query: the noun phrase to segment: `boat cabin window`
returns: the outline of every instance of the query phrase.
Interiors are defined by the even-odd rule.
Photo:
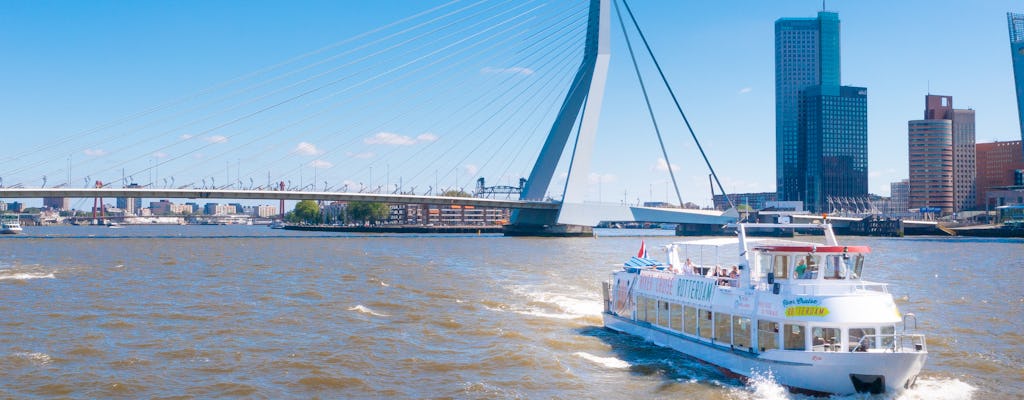
[[[699,336],[706,339],[712,339],[712,331],[713,323],[712,314],[710,310],[702,309],[698,309],[698,328]]]
[[[683,314],[683,331],[688,334],[692,335],[696,335],[697,321],[697,308],[690,306],[685,306]]]
[[[873,328],[850,328],[848,332],[848,351],[866,351],[869,349],[875,348],[874,344],[875,340],[873,336],[877,330]]]
[[[730,314],[722,313],[715,313],[715,341],[725,344],[731,343],[731,321],[732,317]]]
[[[671,324],[670,328],[675,331],[682,331],[682,324],[683,320],[682,313],[682,306],[679,304],[671,304],[670,307],[671,308],[670,312]]]
[[[815,351],[839,351],[841,330],[837,328],[814,327],[811,332],[812,332],[813,347],[811,348]]]
[[[826,279],[846,279],[850,270],[850,264],[851,258],[847,255],[831,255],[826,257],[826,262],[823,277]]]
[[[784,350],[806,350],[805,333],[805,327],[801,325],[784,324]]]
[[[790,256],[786,255],[775,255],[772,264],[772,271],[774,274],[774,280],[783,280],[788,279],[788,272],[789,266]]]
[[[772,265],[773,255],[769,253],[763,253],[759,255],[758,270],[758,277],[767,277],[769,273],[772,273],[773,271]],[[753,276],[751,277],[756,278],[757,276]]]
[[[646,311],[644,321],[651,323],[656,323],[657,319],[657,307],[658,303],[655,299],[647,298],[646,301]]]
[[[741,350],[746,350],[750,347],[751,333],[751,321],[749,317],[733,316],[732,327],[733,340],[732,342],[735,347]]]
[[[669,304],[668,302],[658,300],[658,311],[657,324],[660,326],[669,326],[670,315]]]
[[[761,352],[768,350],[777,349],[779,348],[778,343],[779,323],[770,321],[758,320],[758,342]]]
[[[819,264],[817,256],[803,256],[797,258],[795,267],[794,268],[794,276],[798,279],[815,279],[818,274]]]
[[[894,347],[895,326],[882,326],[880,332],[881,348],[890,348]]]
[[[853,256],[852,271],[849,279],[858,279],[862,276],[861,274],[863,266],[864,258],[864,254],[857,254]]]

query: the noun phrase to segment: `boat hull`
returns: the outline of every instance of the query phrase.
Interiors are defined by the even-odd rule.
[[[730,349],[729,345],[721,346],[709,341],[690,337],[642,322],[637,322],[605,311],[603,318],[605,327],[642,338],[659,346],[672,349],[718,367],[723,373],[744,378],[755,376],[771,376],[773,380],[793,391],[812,394],[834,394],[845,395],[859,392],[888,393],[896,392],[912,385],[924,364],[927,356],[926,352],[909,353],[901,352],[888,353],[787,351],[769,350],[760,354]]]

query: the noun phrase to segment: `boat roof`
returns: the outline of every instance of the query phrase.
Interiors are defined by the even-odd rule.
[[[718,247],[732,245],[737,245],[739,242],[738,238],[732,237],[727,238],[715,238],[673,242],[672,244],[688,246],[703,246]],[[817,243],[773,238],[765,238],[749,239],[749,237],[746,241],[748,247],[774,245],[790,245],[794,246],[821,245]]]

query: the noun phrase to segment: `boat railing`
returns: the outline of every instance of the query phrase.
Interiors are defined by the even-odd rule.
[[[850,352],[892,352],[896,353],[917,352],[927,352],[925,335],[921,334],[904,334],[876,334],[864,335],[856,345],[850,348]]]
[[[845,282],[829,282],[828,284],[814,283],[792,283],[787,285],[789,294],[807,296],[830,295],[837,295],[864,292],[873,292],[888,293],[887,284],[883,283],[856,281],[849,281]]]

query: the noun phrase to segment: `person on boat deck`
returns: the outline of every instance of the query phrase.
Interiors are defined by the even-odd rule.
[[[729,274],[729,278],[731,278],[730,285],[730,286],[737,287],[739,286],[739,282],[738,280],[739,276],[738,267],[734,265],[731,270]]]
[[[690,260],[692,259],[687,258],[685,262],[685,267],[690,269],[692,272],[697,273],[699,274],[699,270],[695,264]]]
[[[727,278],[729,277],[729,274],[727,268],[721,267],[722,268],[718,268],[716,275],[719,279],[718,280],[718,284],[722,286],[728,286],[729,282]]]
[[[795,269],[796,275],[800,278],[804,278],[805,271],[807,270],[806,260],[802,258],[798,260],[798,264]]]

